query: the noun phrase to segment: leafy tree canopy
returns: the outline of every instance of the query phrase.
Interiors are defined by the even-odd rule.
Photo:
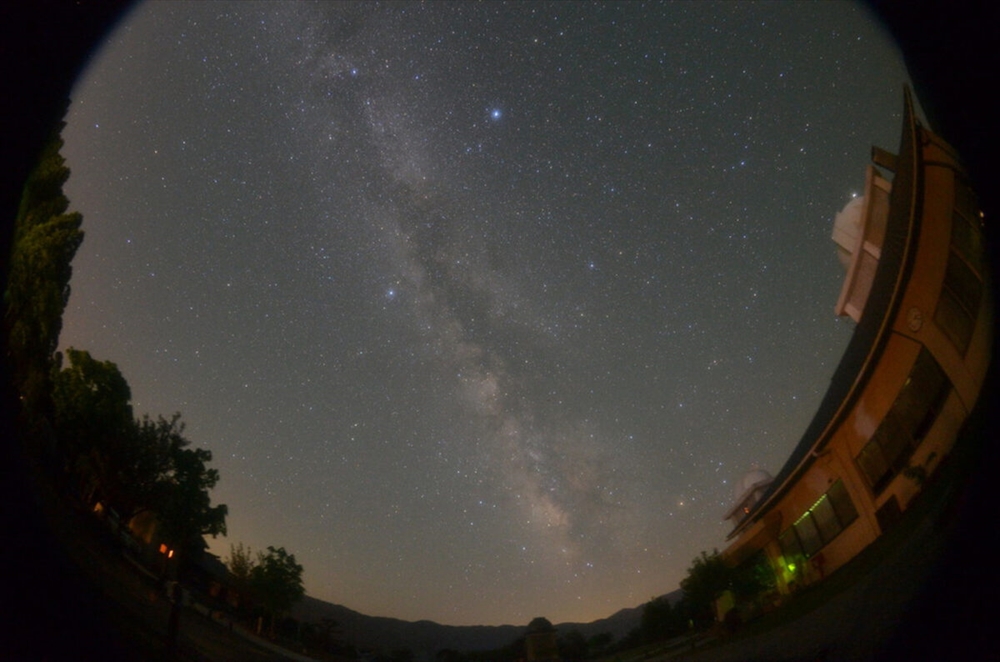
[[[566,662],[580,661],[586,658],[588,653],[588,647],[587,640],[578,629],[572,629],[557,639],[557,647],[560,659]]]
[[[83,240],[81,214],[68,211],[69,203],[62,188],[71,173],[60,153],[63,143],[59,134],[65,123],[61,123],[43,151],[38,165],[26,182],[15,224],[7,288],[4,293],[5,315],[9,349],[14,369],[14,380],[31,411],[37,409],[48,394],[50,373],[62,325],[62,316],[70,294],[71,262]]]
[[[55,421],[57,433],[71,451],[81,451],[94,444],[108,452],[115,446],[121,446],[134,425],[130,387],[114,362],[96,360],[86,351],[70,348],[65,351],[69,365],[57,372],[53,380],[53,399],[55,406]],[[57,367],[61,367],[62,357],[57,358]]]
[[[599,654],[609,647],[614,642],[614,637],[612,633],[608,632],[603,632],[592,636],[587,641],[588,650],[593,654],[595,653]]]
[[[694,559],[687,576],[681,583],[684,594],[682,604],[694,620],[703,622],[714,617],[713,602],[723,592],[730,589],[738,599],[750,598],[766,588],[766,583],[763,578],[768,574],[758,564],[746,563],[736,568],[730,567],[716,549],[710,556],[704,550],[699,557]]]
[[[250,547],[245,546],[241,543],[230,545],[230,554],[226,561],[227,568],[233,580],[237,587],[245,589],[249,587],[251,574],[253,568],[255,564]]]
[[[724,562],[716,549],[711,556],[702,550],[700,557],[695,558],[688,572],[688,576],[679,583],[684,592],[684,601],[691,614],[696,620],[700,620],[713,613],[713,604],[718,595],[732,587],[733,572]]]
[[[66,352],[70,364],[53,378],[53,397],[57,433],[77,473],[89,480],[107,501],[118,510],[125,522],[145,511],[154,511],[166,537],[178,547],[195,543],[200,536],[225,534],[226,505],[212,506],[209,493],[219,480],[218,471],[207,467],[212,458],[211,451],[190,447],[190,441],[183,436],[184,426],[178,413],[169,419],[144,416],[141,421],[133,420],[129,386],[114,363],[96,360],[86,351],[70,349]]]
[[[179,545],[189,544],[205,535],[217,536],[226,532],[225,519],[229,509],[223,504],[212,506],[209,492],[219,481],[218,470],[206,467],[213,457],[210,451],[198,448],[189,448],[191,442],[183,436],[184,427],[178,412],[168,420],[160,416],[155,421],[146,416],[136,427],[136,442],[130,449],[130,463],[136,474],[144,479],[141,489],[134,492],[136,499],[132,506],[133,510],[148,509],[156,513],[167,535]]]
[[[122,501],[127,488],[134,477],[126,471],[124,457],[129,445],[134,426],[129,386],[115,364],[109,361],[97,361],[88,352],[71,349],[65,353],[70,365],[56,372],[52,380],[51,398],[55,432],[64,457],[66,467],[79,482],[79,487],[86,501],[104,499],[117,503]],[[56,358],[56,367],[61,366],[62,356]]]
[[[684,632],[687,628],[687,620],[682,612],[674,608],[664,595],[647,602],[643,607],[640,629],[642,638],[645,642],[652,642],[672,637]]]
[[[269,546],[266,553],[258,552],[256,563],[250,573],[251,586],[255,595],[264,607],[274,615],[286,611],[305,594],[302,578],[303,567],[296,562],[294,555],[290,554],[282,547],[276,548]]]

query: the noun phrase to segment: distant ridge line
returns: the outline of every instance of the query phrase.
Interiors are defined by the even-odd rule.
[[[495,650],[510,644],[525,632],[528,624],[489,626],[465,626],[443,625],[426,619],[412,622],[394,618],[365,615],[344,606],[331,603],[307,595],[292,609],[292,616],[304,622],[317,623],[327,618],[336,620],[341,639],[362,649],[390,650],[409,649],[415,653],[433,656],[440,650],[475,651]],[[588,623],[559,623],[554,626],[561,632],[578,631],[586,638],[608,632],[618,641],[641,624],[643,604],[635,607],[622,609],[607,617]],[[674,605],[681,598],[682,591],[678,589],[662,596]]]

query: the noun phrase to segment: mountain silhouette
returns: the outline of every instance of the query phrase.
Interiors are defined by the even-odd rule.
[[[304,622],[319,623],[325,618],[336,621],[340,637],[346,644],[352,644],[359,649],[396,650],[407,649],[431,659],[440,650],[474,651],[493,650],[506,646],[525,633],[528,624],[492,626],[449,626],[426,620],[412,622],[386,617],[369,616],[339,605],[306,596],[292,609],[292,617]],[[622,609],[608,617],[588,623],[560,623],[555,625],[558,632],[563,634],[576,630],[586,638],[609,632],[617,641],[639,626],[644,608],[640,606]],[[674,605],[681,597],[682,593],[679,589],[664,596]]]

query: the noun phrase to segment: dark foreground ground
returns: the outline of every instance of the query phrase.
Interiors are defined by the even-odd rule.
[[[981,415],[965,442],[901,522],[854,562],[829,578],[811,595],[801,595],[785,608],[729,637],[702,637],[698,643],[616,656],[622,662],[682,660],[705,662],[924,660],[1000,660],[1000,618],[997,561],[997,525],[993,507],[1000,474],[996,438]],[[21,469],[4,486],[22,498],[6,502],[4,540],[6,583],[4,612],[0,620],[0,660],[166,660],[234,662],[288,659],[288,655],[239,634],[192,610],[182,609],[179,638],[171,651],[166,630],[171,607],[158,583],[126,560],[94,517],[70,506],[39,464],[22,459]]]
[[[701,651],[672,653],[689,660],[776,660],[1000,660],[1000,592],[997,579],[1000,556],[1000,472],[995,387],[986,396],[989,421],[983,431],[983,450],[969,480],[914,532],[912,539],[853,585],[802,617],[756,635],[705,644]],[[106,566],[98,546],[74,542],[74,513],[52,528],[43,497],[18,451],[13,420],[18,408],[3,374],[0,405],[0,660],[164,660],[167,606],[143,581]],[[905,53],[919,96],[932,111],[934,127],[957,147],[969,165],[991,224],[1000,216],[996,185],[999,110],[994,95],[999,52],[994,45],[999,12],[992,3],[874,2],[875,7],[890,21]],[[0,176],[4,236],[0,246],[0,270],[5,270],[9,247],[9,223],[16,213],[21,186],[88,52],[128,2],[113,0],[103,3],[39,0],[5,9],[0,42],[0,82],[4,140]],[[183,614],[177,659],[185,660],[265,660],[279,657],[188,613]],[[988,226],[992,255],[1000,254],[995,225]]]
[[[290,659],[263,642],[256,642],[187,607],[179,610],[179,636],[171,643],[167,636],[171,607],[160,582],[126,559],[97,519],[71,505],[34,462],[26,462],[19,480],[21,500],[14,515],[17,528],[7,526],[6,551],[16,550],[17,554],[5,567],[11,579],[1,626],[0,660],[175,660],[191,662],[259,662]]]
[[[973,494],[960,484],[959,489],[938,491],[919,520],[911,523],[905,535],[878,551],[881,557],[876,565],[861,570],[848,586],[804,614],[771,629],[745,637],[734,636],[731,641],[707,642],[702,650],[684,650],[663,658],[682,659],[688,662],[722,662],[807,661],[842,662],[877,660],[967,660],[1000,660],[1000,630],[998,623],[996,552],[987,538],[975,535],[976,524],[957,512]]]
[[[688,662],[808,662],[1000,660],[1000,583],[997,512],[1000,483],[1000,458],[992,387],[970,420],[952,453],[896,525],[847,565],[795,597],[778,610],[744,626],[733,634],[715,633],[692,640],[679,640],[618,662],[681,660]]]

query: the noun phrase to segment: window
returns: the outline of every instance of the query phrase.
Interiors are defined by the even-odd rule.
[[[813,507],[810,512],[820,536],[824,540],[831,540],[840,532],[841,528],[828,497],[825,494]]]
[[[843,528],[845,527],[856,519],[858,514],[842,480],[837,480],[831,487],[827,494],[838,520]]]
[[[872,439],[862,450],[856,460],[862,472],[866,477],[872,490],[877,493],[881,492],[887,482],[893,475],[886,460],[880,444]]]
[[[944,372],[926,349],[922,349],[904,385],[886,416],[857,457],[856,461],[874,493],[879,495],[894,477],[906,467],[914,451],[923,440],[936,420],[950,391],[950,384]]]
[[[980,226],[980,220],[973,215],[960,213],[953,214],[950,242],[951,249],[965,260],[971,269],[978,274],[982,274],[984,269],[984,262],[985,250],[983,233]]]
[[[892,410],[900,427],[918,443],[925,437],[939,414],[950,389],[947,377],[931,354],[924,349],[919,355],[904,386],[893,405]]]
[[[965,353],[972,335],[983,290],[982,277],[984,266],[984,249],[977,204],[970,188],[960,179],[956,179],[956,186],[948,260],[941,294],[934,316],[935,322],[949,338],[961,354]]]
[[[955,251],[949,255],[941,297],[935,312],[935,322],[939,325],[961,354],[965,353],[973,331],[982,291],[982,282],[969,266]]]
[[[894,407],[888,414],[873,436],[872,441],[879,444],[888,463],[891,473],[895,474],[902,470],[909,458],[912,442],[906,430],[900,424]]]
[[[808,511],[795,523],[794,528],[806,557],[813,556],[823,545],[823,541],[812,517]]]
[[[819,498],[795,523],[779,536],[779,542],[786,560],[802,557],[809,558],[831,541],[852,522],[857,518],[857,512],[844,485],[842,480],[837,480],[824,495]]]

